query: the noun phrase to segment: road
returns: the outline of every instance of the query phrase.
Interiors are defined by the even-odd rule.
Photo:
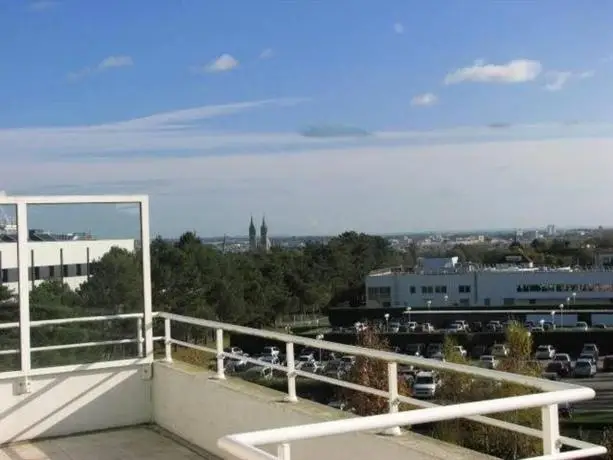
[[[596,398],[592,400],[579,402],[574,404],[575,410],[584,411],[613,411],[613,373],[598,373],[593,378],[571,379],[563,379],[563,381],[592,388],[596,391]]]

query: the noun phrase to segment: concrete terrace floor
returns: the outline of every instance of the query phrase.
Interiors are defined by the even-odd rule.
[[[0,448],[0,460],[171,460],[200,460],[214,457],[203,456],[151,428],[143,427],[136,427],[46,440],[10,445]]]

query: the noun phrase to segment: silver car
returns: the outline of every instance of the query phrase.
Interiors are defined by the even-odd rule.
[[[573,373],[574,377],[592,377],[597,373],[596,365],[590,360],[584,359],[580,359],[576,362]]]

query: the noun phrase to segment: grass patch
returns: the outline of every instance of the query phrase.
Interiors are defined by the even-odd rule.
[[[588,425],[607,426],[613,426],[613,411],[586,411],[573,414],[571,419],[560,420],[563,425],[590,426]]]

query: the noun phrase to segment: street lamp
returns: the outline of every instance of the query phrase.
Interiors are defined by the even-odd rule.
[[[555,329],[555,317],[556,311],[551,311],[550,316],[551,314],[552,329]]]
[[[545,321],[542,317],[539,321],[541,327],[544,331],[544,325]]]
[[[324,339],[324,335],[323,334],[319,334],[315,337],[316,339],[316,340],[320,341]],[[320,346],[319,348],[319,363],[323,362],[322,361],[322,350]]]
[[[449,295],[445,295],[443,299],[444,299],[445,308],[447,306],[449,297],[447,296]]]
[[[564,319],[563,314],[564,308],[564,304],[560,304],[559,306],[560,312],[560,325],[562,329],[564,326],[564,322],[563,324]]]
[[[567,308],[570,304],[570,299],[571,301],[570,297],[567,297],[566,300],[566,306]]]
[[[384,317],[386,324],[386,331],[390,330],[389,329],[389,328],[388,324],[390,315],[389,313],[385,313],[384,316]]]
[[[430,310],[432,302],[431,300],[428,300],[426,303],[428,310]]]
[[[410,323],[411,319],[411,307],[407,307],[404,312],[403,314],[406,314],[408,318],[408,322]]]
[[[578,293],[574,292],[570,295],[572,296],[573,305],[576,305],[576,298],[577,294]]]

